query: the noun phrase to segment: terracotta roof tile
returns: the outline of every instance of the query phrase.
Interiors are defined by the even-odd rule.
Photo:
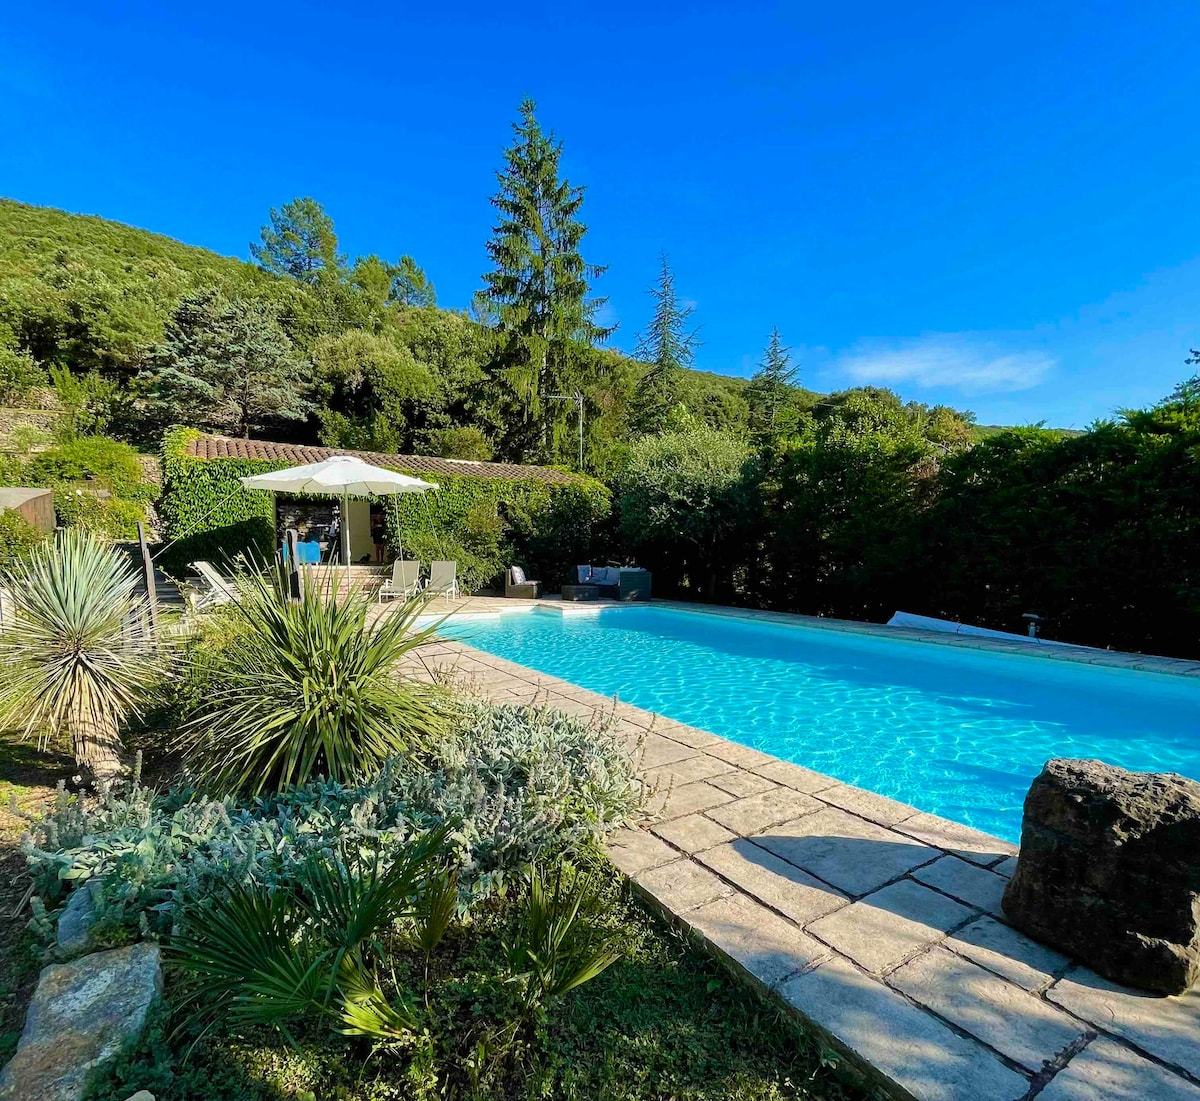
[[[335,455],[353,455],[379,466],[435,475],[453,475],[506,480],[531,480],[554,484],[567,484],[573,480],[572,475],[551,468],[529,465],[473,461],[424,456],[382,453],[350,449],[326,448],[201,434],[190,441],[186,453],[202,460],[220,459],[261,460],[297,465],[317,462]]]

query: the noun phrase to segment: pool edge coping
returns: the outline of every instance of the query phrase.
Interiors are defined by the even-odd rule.
[[[1018,1101],[1072,1067],[1073,1059],[1099,1038],[1145,1064],[1144,1074],[1169,1074],[1181,1085],[1195,1089],[1200,1075],[1183,1074],[1170,1058],[1144,1049],[1086,1010],[1074,1011],[1048,996],[1064,978],[1086,982],[1091,972],[1071,962],[1038,992],[1025,990],[1015,979],[960,951],[951,940],[968,926],[992,918],[1009,927],[1002,914],[914,874],[948,858],[1003,879],[1016,847],[991,835],[777,758],[727,738],[620,701],[453,639],[440,643],[449,653],[469,657],[486,674],[475,692],[497,702],[517,702],[521,693],[578,716],[609,712],[619,728],[642,739],[655,737],[676,745],[683,754],[674,763],[707,756],[728,757],[733,770],[759,776],[754,763],[760,758],[783,768],[770,776],[783,789],[791,786],[780,776],[793,775],[800,786],[791,789],[836,815],[843,815],[928,850],[928,858],[863,894],[848,893],[827,882],[829,889],[846,897],[830,914],[872,898],[877,892],[908,882],[972,911],[969,919],[935,937],[886,973],[874,974],[837,947],[813,938],[808,926],[829,914],[801,922],[705,862],[702,856],[714,848],[690,850],[662,836],[662,827],[692,818],[708,819],[704,808],[624,829],[608,836],[608,854],[635,892],[736,975],[834,1042],[858,1073],[883,1084],[898,1098],[920,1098],[939,1073],[916,1055],[932,1033],[958,1061],[956,1070],[975,1083],[973,1095]],[[1091,1037],[1050,1069],[1023,1065],[996,1046],[1003,1038],[977,1036],[897,984],[893,976],[918,960],[942,952],[1008,990],[1020,1002],[1026,994],[1040,1005],[1038,1011]],[[882,1049],[834,1021],[820,997],[804,996],[805,977],[826,968],[822,980],[861,1000],[854,1013],[869,1016],[885,1037]],[[746,943],[779,950],[760,931],[760,923],[788,928],[797,945],[814,944],[819,954],[767,983]],[[757,917],[730,946],[729,933],[703,929],[697,924],[710,909],[740,899]],[[873,799],[912,812],[886,825],[868,812]],[[820,795],[838,790],[867,796],[868,810],[849,808]],[[952,842],[986,845],[999,854],[985,861]],[[686,882],[691,878],[717,894],[700,903]],[[980,1091],[1002,1082],[1021,1086],[1011,1097]],[[670,770],[671,764],[642,765],[639,773]],[[891,1050],[892,1043],[914,1045],[907,1057]],[[738,840],[754,844],[759,832],[739,834]],[[636,846],[622,855],[623,842]],[[1073,1074],[1087,1074],[1083,1063]],[[513,696],[513,681],[522,688]]]

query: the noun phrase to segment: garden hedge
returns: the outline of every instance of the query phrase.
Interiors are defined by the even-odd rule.
[[[516,561],[552,588],[569,579],[571,567],[595,555],[610,512],[610,492],[598,482],[582,477],[563,484],[439,473],[437,492],[385,498],[385,514],[391,546],[402,545],[406,556],[422,559],[446,558],[458,561],[461,581],[468,590],[501,583],[503,568]],[[201,433],[180,427],[165,434],[162,453],[163,491],[158,508],[168,538],[175,541],[160,558],[164,569],[180,578],[195,560],[221,561],[243,551],[270,555],[274,546],[272,494],[244,489],[238,480],[244,476],[288,467],[286,460],[204,459],[188,454],[188,444]],[[396,467],[400,472],[420,476],[422,472]]]

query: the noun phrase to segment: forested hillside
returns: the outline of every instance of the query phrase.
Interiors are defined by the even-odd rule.
[[[9,405],[38,386],[85,392],[88,425],[154,450],[163,428],[176,420],[216,430],[289,440],[470,458],[521,458],[576,466],[575,407],[569,402],[551,411],[551,432],[543,439],[515,429],[525,418],[504,363],[498,330],[465,312],[437,308],[434,289],[409,256],[392,265],[370,255],[349,263],[339,255],[332,223],[316,203],[300,199],[275,216],[286,234],[303,222],[319,260],[306,272],[274,271],[115,222],[0,199],[0,389]],[[603,347],[579,348],[577,357],[588,360],[571,383],[583,394],[587,469],[601,475],[611,472],[631,434],[645,364]],[[711,426],[746,434],[751,429],[753,399],[746,379],[691,370],[681,362],[673,403]],[[206,376],[199,387],[184,377],[204,357],[234,363],[225,378]],[[817,395],[795,387],[791,394],[798,407],[811,406]],[[251,369],[228,351],[247,341]],[[242,395],[235,392],[238,377],[254,382]]]

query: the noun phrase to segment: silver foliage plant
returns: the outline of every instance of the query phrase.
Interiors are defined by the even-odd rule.
[[[320,780],[270,796],[246,800],[210,798],[179,790],[160,795],[142,785],[136,772],[130,784],[101,789],[97,798],[83,803],[61,790],[54,808],[42,819],[33,819],[22,849],[32,869],[37,895],[52,907],[73,887],[96,875],[104,878],[99,925],[144,935],[169,932],[187,906],[230,884],[274,885],[292,880],[298,867],[317,853],[329,858],[347,845],[388,854],[417,836],[445,825],[463,905],[494,892],[533,863],[582,850],[640,813],[645,793],[635,774],[638,748],[616,732],[610,719],[598,717],[589,722],[549,709],[466,700],[453,732],[420,760],[410,754],[391,759],[374,779],[356,786]]]

